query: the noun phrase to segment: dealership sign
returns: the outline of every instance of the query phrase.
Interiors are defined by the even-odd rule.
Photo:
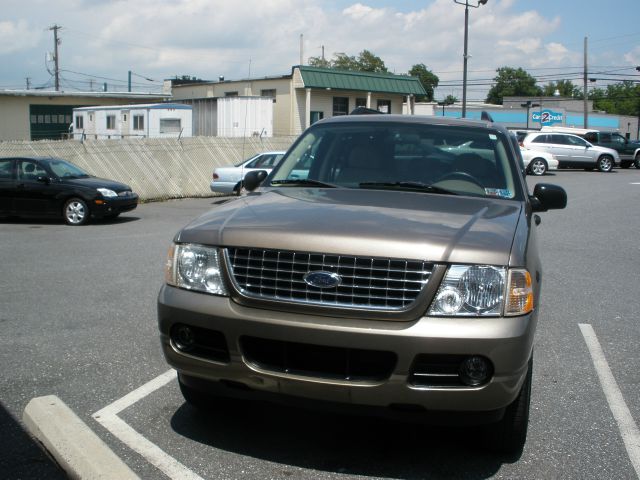
[[[542,125],[552,125],[558,123],[562,123],[564,114],[560,112],[555,112],[551,110],[546,109],[539,112],[532,112],[531,118],[533,121],[538,122]]]

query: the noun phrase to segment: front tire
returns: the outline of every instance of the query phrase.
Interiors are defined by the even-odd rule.
[[[534,158],[529,165],[529,169],[532,174],[536,176],[541,176],[546,173],[548,168],[547,163],[544,159],[540,158]]]
[[[640,169],[640,153],[638,153],[635,157],[635,159],[634,164],[635,168]]]
[[[613,166],[613,159],[611,156],[607,155],[603,155],[598,159],[597,163],[597,167],[600,172],[609,172],[612,170]]]
[[[530,407],[533,358],[530,358],[528,365],[528,370],[525,379],[518,396],[506,409],[503,417],[501,421],[486,427],[485,434],[486,443],[489,449],[505,453],[512,454],[521,452],[525,444],[527,435]]]
[[[63,208],[63,217],[66,224],[73,226],[85,225],[89,221],[90,215],[89,207],[85,201],[79,198],[70,198],[65,204]]]

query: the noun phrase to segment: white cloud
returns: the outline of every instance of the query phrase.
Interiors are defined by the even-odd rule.
[[[42,35],[40,31],[30,28],[27,22],[23,20],[16,21],[18,22],[6,21],[0,22],[0,55],[8,54],[27,50],[37,45]]]

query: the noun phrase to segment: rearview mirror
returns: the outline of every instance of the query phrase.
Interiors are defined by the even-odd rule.
[[[244,187],[247,191],[252,191],[256,189],[264,180],[268,176],[268,172],[264,170],[254,170],[249,172],[245,175],[243,183]]]
[[[566,207],[567,201],[566,191],[562,187],[551,184],[539,183],[534,188],[533,196],[531,198],[533,210],[539,212],[543,212],[552,209],[562,209]]]

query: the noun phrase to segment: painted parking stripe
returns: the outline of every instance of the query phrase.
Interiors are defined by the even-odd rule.
[[[95,413],[92,416],[116,437],[143,457],[170,478],[175,479],[202,480],[204,479],[183,465],[147,439],[118,417],[119,413],[160,388],[176,378],[176,370],[170,370],[150,381]]]
[[[613,415],[617,423],[626,449],[632,464],[636,472],[637,477],[640,478],[640,433],[607,362],[604,353],[593,329],[590,324],[578,324],[582,333],[590,353],[599,379],[606,398]]]

